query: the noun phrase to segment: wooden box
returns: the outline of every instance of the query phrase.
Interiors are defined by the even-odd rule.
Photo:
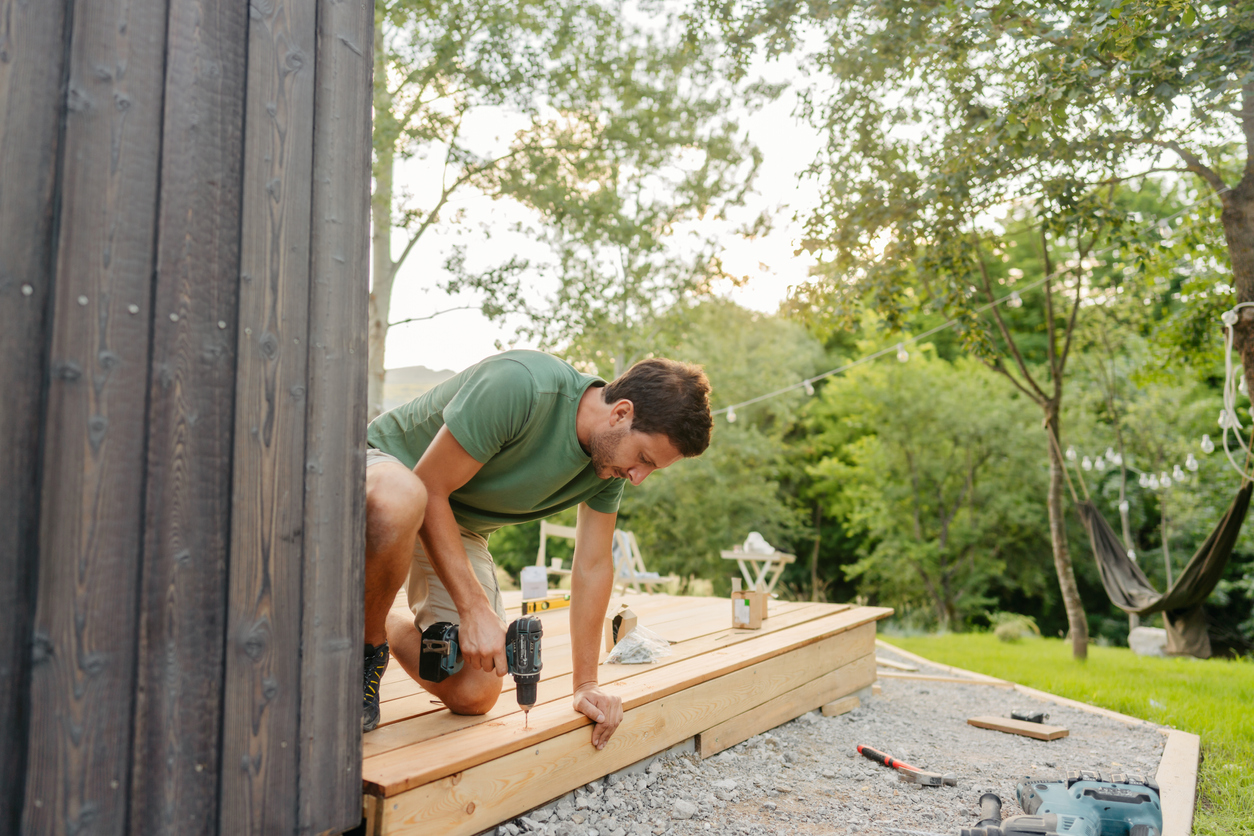
[[[732,628],[747,629],[761,629],[763,619],[766,617],[766,600],[768,596],[765,591],[742,591],[740,578],[732,578]]]
[[[636,615],[626,604],[622,604],[618,611],[607,615],[604,626],[604,633],[605,649],[607,653],[611,651],[619,639],[626,636],[629,632],[637,626],[638,620]]]

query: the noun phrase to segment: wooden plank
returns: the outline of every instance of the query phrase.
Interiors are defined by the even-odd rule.
[[[389,728],[381,728],[363,738],[366,758],[400,747],[413,744],[475,725],[496,722],[518,710],[513,704],[510,694],[513,690],[512,678],[505,678],[501,699],[491,711],[481,716],[454,716],[446,711],[438,716],[432,716],[425,690],[403,704],[387,707],[388,712],[417,709],[427,716]],[[672,647],[672,655],[652,665],[599,665],[598,682],[604,686],[689,660],[711,651],[747,641],[759,634],[725,628],[708,633],[709,626],[716,623],[698,614],[691,623],[678,623],[665,628],[669,638],[688,639]],[[571,657],[568,653],[558,655],[550,648],[544,651],[547,659],[538,691],[540,704],[570,697],[573,693]],[[812,607],[800,607],[778,618],[762,634],[766,634],[832,614],[823,604]],[[721,609],[723,601],[716,599]]]
[[[873,683],[875,666],[873,656],[866,655],[835,671],[831,671],[809,682],[700,733],[697,737],[696,750],[701,758],[707,758],[763,732],[768,731],[836,699],[850,694]],[[867,625],[859,630],[869,630],[868,645],[874,641],[874,625]]]
[[[1168,732],[1166,744],[1156,775],[1156,780],[1159,785],[1163,816],[1162,836],[1187,836],[1191,833],[1196,799],[1198,765],[1200,757],[1200,739],[1197,735],[1173,729]]]
[[[512,735],[502,736],[498,719],[457,734],[444,734],[411,746],[402,747],[368,760],[362,781],[370,793],[390,796],[459,771],[589,724],[588,718],[576,713],[568,702],[561,700],[538,706],[530,712],[531,729],[514,728]],[[788,656],[794,663],[805,656],[790,655],[812,644],[835,638],[835,646],[842,646],[844,633],[888,615],[892,610],[862,607],[773,633],[755,636],[756,640],[712,649],[682,664],[656,668],[644,674],[604,685],[606,691],[621,696],[625,711],[694,687],[710,680],[774,657]]]
[[[301,833],[345,830],[358,824],[361,816],[361,682],[364,612],[365,487],[368,236],[371,164],[371,123],[374,10],[368,0],[318,0],[316,67],[308,356],[308,401],[305,460],[304,576],[300,729],[299,827]]]
[[[246,109],[233,486],[219,829],[225,834],[287,834],[297,829],[301,621],[306,380],[310,258],[309,254],[316,5],[298,0],[273,0],[249,5]]]
[[[75,5],[70,25],[58,211],[50,366],[41,467],[38,590],[33,634],[28,762],[22,833],[123,833],[127,823],[126,755],[131,749],[135,667],[137,598],[142,527],[150,319],[161,129],[166,12],[165,0],[103,0]]]
[[[132,832],[177,834],[193,829],[212,833],[217,821],[227,555],[230,516],[241,189],[241,167],[247,9],[210,0],[174,0],[169,7],[161,186],[159,205],[148,416],[149,432],[134,743],[130,783]]]
[[[981,716],[968,719],[968,724],[975,727],[1024,736],[1045,741],[1060,739],[1069,735],[1069,730],[1063,727],[1048,725],[992,716]]]
[[[843,636],[834,636],[788,653],[777,653],[753,665],[704,681],[688,689],[629,708],[614,736],[603,750],[592,749],[586,725],[386,800],[383,806],[383,832],[393,836],[439,833],[443,836],[469,836],[593,780],[655,754],[739,714],[746,699],[770,700],[806,682],[815,666],[830,670],[854,662]]]
[[[920,674],[914,674],[896,671],[879,671],[878,676],[882,679],[902,680],[941,683],[955,683],[998,687],[1003,688],[1014,688],[1014,683],[987,677],[979,679],[969,679],[965,677],[955,676]]]
[[[887,667],[895,670],[907,672],[917,672],[919,669],[915,666],[897,662],[886,658],[877,656],[876,661],[878,666]]]
[[[849,696],[834,701],[821,706],[821,712],[823,716],[828,717],[840,716],[860,707],[861,703],[859,697],[855,696]]]
[[[0,388],[6,401],[0,415],[0,485],[0,634],[7,638],[0,646],[0,803],[0,832],[20,832],[29,712],[31,639],[39,523],[39,456],[51,326],[49,311],[54,265],[54,210],[64,97],[61,90],[66,56],[65,33],[67,0],[47,0],[35,3],[0,0],[0,20],[4,20],[0,43],[0,358]]]

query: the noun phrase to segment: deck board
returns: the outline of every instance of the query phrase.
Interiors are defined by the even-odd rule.
[[[598,676],[603,688],[623,698],[625,720],[605,750],[599,752],[590,745],[590,721],[573,710],[568,608],[544,613],[544,666],[538,701],[526,730],[514,698],[512,678],[506,677],[502,697],[492,711],[480,717],[455,716],[401,673],[385,675],[381,694],[385,724],[363,737],[363,788],[380,816],[379,833],[475,833],[579,786],[704,732],[715,731],[725,740],[778,724],[811,708],[814,699],[831,700],[874,682],[875,622],[892,612],[884,608],[774,601],[761,630],[732,630],[727,599],[634,594],[621,597],[640,615],[640,623],[672,641],[672,656],[652,665],[600,665]],[[519,593],[505,593],[508,613],[518,612]]]

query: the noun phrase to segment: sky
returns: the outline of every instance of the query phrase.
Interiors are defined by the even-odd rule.
[[[491,322],[476,308],[479,298],[466,294],[451,296],[438,288],[448,277],[442,265],[455,240],[469,246],[471,254],[501,262],[513,255],[542,259],[548,250],[525,236],[507,230],[512,222],[529,220],[523,207],[492,200],[470,189],[456,193],[442,216],[447,220],[436,234],[425,235],[400,269],[393,295],[391,322],[448,311],[432,318],[393,326],[389,331],[385,364],[389,368],[423,365],[433,369],[460,370],[514,342],[517,321]],[[725,294],[743,306],[771,314],[787,296],[789,287],[805,280],[812,259],[794,255],[802,227],[791,218],[818,204],[818,189],[814,181],[797,179],[822,145],[818,133],[793,116],[797,94],[791,88],[772,103],[739,119],[742,128],[765,155],[754,190],[745,207],[745,219],[756,216],[764,209],[776,209],[774,226],[769,234],[751,241],[727,234],[723,259],[729,272],[752,277],[743,287],[726,289]],[[441,160],[433,158],[398,162],[395,174],[398,191],[407,190],[421,205],[423,196],[440,193]],[[512,133],[507,115],[488,113],[467,128],[495,137]],[[776,83],[800,80],[795,65],[776,64],[755,66],[753,75]],[[393,258],[399,255],[407,242],[402,231],[393,236]],[[537,286],[533,292],[543,296],[547,289]],[[513,347],[531,348],[524,340]]]

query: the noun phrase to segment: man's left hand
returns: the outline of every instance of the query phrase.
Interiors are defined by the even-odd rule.
[[[598,750],[602,750],[624,718],[621,697],[606,694],[595,682],[578,687],[574,694],[574,706],[575,710],[586,715],[595,722],[592,738],[592,743]]]

